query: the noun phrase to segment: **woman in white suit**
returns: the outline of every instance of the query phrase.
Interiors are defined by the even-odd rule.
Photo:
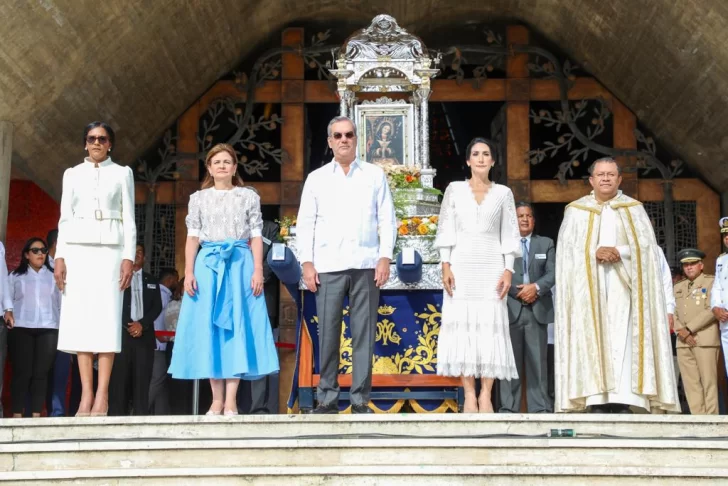
[[[64,175],[54,276],[59,288],[63,293],[57,350],[77,354],[82,387],[82,394],[77,416],[93,416],[106,415],[108,408],[108,386],[115,353],[121,352],[121,315],[123,291],[130,285],[136,248],[136,230],[134,214],[134,181],[131,169],[114,163],[109,156],[115,140],[114,131],[106,123],[94,122],[85,127],[84,142],[88,155],[81,164],[66,170]],[[93,355],[98,353],[98,385],[95,395],[93,388]]]

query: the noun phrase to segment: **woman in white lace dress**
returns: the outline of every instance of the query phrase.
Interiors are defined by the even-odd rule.
[[[461,377],[465,393],[464,412],[492,412],[491,391],[495,378],[511,380],[518,377],[510,339],[506,297],[511,284],[514,260],[521,255],[514,198],[510,188],[490,182],[488,175],[495,162],[493,158],[493,143],[487,139],[477,138],[469,143],[467,164],[473,173],[470,180],[453,182],[447,187],[442,204],[435,244],[440,250],[444,290],[441,327],[439,336],[437,374]],[[475,394],[475,377],[481,378],[481,392],[477,400]]]

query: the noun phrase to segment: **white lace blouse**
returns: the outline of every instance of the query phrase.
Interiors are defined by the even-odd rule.
[[[230,190],[218,190],[213,187],[195,192],[190,197],[186,222],[189,237],[198,237],[201,242],[210,242],[223,241],[230,238],[238,240],[246,240],[253,237],[261,237],[263,224],[259,195],[251,189],[237,186]]]

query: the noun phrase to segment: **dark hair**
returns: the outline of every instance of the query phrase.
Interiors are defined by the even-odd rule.
[[[139,242],[137,244],[136,242],[136,247],[141,247],[143,253],[146,257],[146,253],[145,246],[143,243]]]
[[[516,209],[520,208],[521,207],[528,207],[533,213],[533,207],[531,203],[526,201],[518,201],[516,204]]]
[[[57,241],[58,237],[58,229],[52,229],[47,233],[46,240],[49,249],[55,245]]]
[[[171,267],[164,267],[159,270],[159,274],[158,279],[160,283],[166,278],[170,276],[178,277],[179,275],[176,269]]]
[[[481,143],[486,144],[489,148],[491,152],[491,156],[496,166],[498,161],[497,156],[497,151],[496,144],[492,140],[482,137],[474,137],[470,142],[467,147],[465,154],[466,156],[466,160],[470,158],[472,149],[476,144]]]
[[[22,275],[26,274],[30,265],[25,253],[29,252],[32,245],[37,242],[41,242],[43,246],[47,248],[46,242],[41,238],[37,237],[33,237],[26,241],[21,252],[21,258],[19,266],[15,269],[12,273],[16,275]],[[44,265],[53,273],[53,270],[49,263],[48,254],[45,255]]]
[[[609,163],[617,165],[618,175],[622,175],[622,169],[615,159],[611,157],[602,157],[593,162],[589,167],[588,170],[589,175],[592,176],[596,165],[599,163]]]
[[[106,131],[109,139],[110,145],[113,148],[115,144],[115,133],[113,129],[107,124],[103,122],[99,121],[94,121],[89,124],[85,127],[83,139],[84,146],[86,143],[86,139],[89,132],[95,128],[101,127]]]

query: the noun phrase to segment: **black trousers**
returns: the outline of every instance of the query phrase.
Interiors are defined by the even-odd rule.
[[[193,380],[189,380],[175,379],[170,377],[169,384],[169,393],[170,415],[192,415]],[[174,342],[169,342],[166,347],[167,365],[169,369],[174,346]],[[200,388],[209,387],[209,380],[200,380]],[[199,410],[208,410],[201,405]]]
[[[147,415],[149,410],[149,392],[152,375],[155,349],[156,345],[153,332],[144,332],[140,338],[132,338],[124,328],[122,334],[122,348],[120,353],[115,356],[109,387],[109,415],[118,416],[129,415],[129,402],[131,397],[133,415]]]
[[[41,329],[16,327],[9,331],[8,341],[9,355],[12,367],[11,396],[11,407],[14,414],[23,413],[25,401],[28,391],[30,391],[30,401],[31,413],[41,413],[45,402],[49,371],[54,363],[57,347],[58,333],[57,329]]]

